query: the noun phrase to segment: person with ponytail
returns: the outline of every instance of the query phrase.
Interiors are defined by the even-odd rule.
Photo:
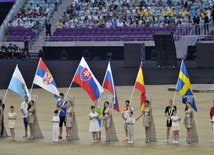
[[[109,142],[110,140],[110,133],[111,121],[111,117],[110,119],[111,115],[111,108],[109,108],[109,103],[107,100],[104,104],[103,113],[103,117],[100,119],[103,120],[103,127],[105,127],[106,138],[105,142]]]
[[[185,112],[185,116],[183,124],[184,124],[186,129],[187,135],[187,144],[191,144],[192,134],[192,129],[194,118],[194,111],[192,107],[190,102],[187,102],[186,105]]]

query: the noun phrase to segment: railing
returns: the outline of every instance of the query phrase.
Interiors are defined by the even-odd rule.
[[[23,37],[21,36],[17,37],[13,36],[14,37],[9,39],[12,41],[8,41],[8,38],[4,37],[0,37],[0,40],[3,42],[24,42]],[[31,37],[31,36],[26,36],[26,39],[29,40],[30,43]]]
[[[53,36],[51,37],[44,37],[44,40],[47,41],[55,42],[56,41],[64,41],[62,42],[67,41],[92,41],[90,42],[97,41],[154,41],[153,36],[145,36],[147,37],[139,36]]]

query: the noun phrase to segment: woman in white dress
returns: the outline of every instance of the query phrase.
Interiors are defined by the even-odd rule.
[[[89,117],[90,123],[89,132],[92,132],[92,138],[93,138],[92,142],[97,142],[97,132],[101,131],[100,130],[99,123],[98,124],[99,115],[95,110],[95,106],[91,106],[91,113],[89,113]]]
[[[14,112],[14,108],[12,105],[10,108],[10,112],[8,114],[9,126],[11,134],[11,140],[15,140],[15,131],[14,131],[16,123],[16,113]]]

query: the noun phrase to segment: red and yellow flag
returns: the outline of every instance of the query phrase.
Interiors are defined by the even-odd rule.
[[[146,93],[144,83],[143,71],[142,67],[142,63],[141,62],[138,74],[136,81],[135,88],[139,90],[140,90],[141,102],[140,106],[141,110],[141,112],[142,112],[145,106],[145,103],[143,103],[147,100],[145,94],[146,96]]]

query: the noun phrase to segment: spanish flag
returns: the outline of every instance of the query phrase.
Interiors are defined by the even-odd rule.
[[[140,90],[141,102],[140,106],[141,110],[141,112],[142,112],[145,106],[145,103],[143,103],[147,100],[145,94],[146,96],[146,93],[144,83],[143,71],[142,67],[142,63],[141,62],[140,66],[136,80],[135,87],[136,89]]]

